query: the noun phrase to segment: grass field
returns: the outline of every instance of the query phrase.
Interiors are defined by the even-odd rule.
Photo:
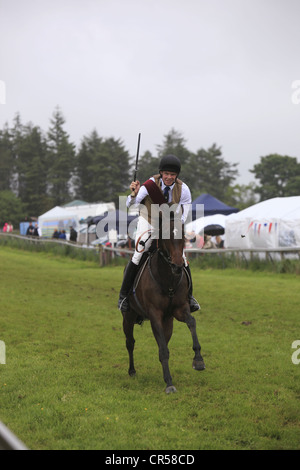
[[[206,371],[197,372],[192,369],[192,343],[188,327],[175,321],[173,337],[170,342],[170,368],[177,394],[166,395],[157,348],[149,322],[135,328],[137,377],[131,378],[127,375],[128,359],[122,327],[122,317],[116,306],[123,267],[98,268],[96,264],[54,256],[50,254],[29,252],[0,247],[0,293],[1,297],[0,338],[6,345],[6,365],[0,365],[0,418],[30,449],[177,450],[220,449],[300,449],[300,366],[292,363],[292,343],[299,338],[300,276],[286,274],[273,274],[235,270],[193,270],[195,294],[202,306],[201,314],[196,312],[197,330],[206,366]]]

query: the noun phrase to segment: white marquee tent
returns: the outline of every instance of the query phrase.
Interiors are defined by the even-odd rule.
[[[49,237],[51,238],[55,229],[69,231],[69,227],[72,226],[75,228],[79,226],[79,220],[77,214],[63,208],[59,206],[57,206],[52,209],[39,217],[38,220],[38,224],[40,232],[43,237]]]
[[[39,229],[43,237],[52,237],[53,233],[55,229],[69,231],[69,227],[72,226],[78,231],[80,227],[80,222],[81,222],[89,217],[93,217],[101,215],[107,211],[115,209],[115,205],[112,201],[111,203],[97,203],[91,204],[69,205],[63,207],[57,206],[39,217],[38,220]]]
[[[224,228],[225,228],[225,222],[228,217],[227,215],[221,214],[215,214],[213,215],[200,217],[194,221],[190,222],[186,224],[185,229],[186,233],[193,232],[197,233],[198,234],[203,231],[204,231],[204,228],[210,225],[219,225]]]
[[[72,213],[76,214],[78,218],[81,222],[89,217],[94,217],[99,216],[103,214],[108,211],[112,211],[115,210],[115,203],[111,202],[106,202],[102,203],[96,203],[88,204],[88,203],[77,205],[76,204],[68,205],[63,206],[63,208]]]
[[[267,200],[254,205],[236,214],[231,214],[226,217],[225,226],[225,244],[226,248],[246,248],[244,249],[258,248],[273,249],[286,247],[290,248],[295,247],[300,247],[300,196],[292,197],[280,197]]]

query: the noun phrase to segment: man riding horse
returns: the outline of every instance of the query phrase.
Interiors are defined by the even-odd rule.
[[[139,266],[140,261],[143,253],[148,251],[153,241],[149,235],[150,231],[154,229],[151,223],[151,205],[154,204],[168,203],[175,204],[182,208],[182,222],[184,223],[188,214],[189,205],[192,201],[190,189],[185,183],[178,178],[181,168],[180,160],[175,155],[166,155],[161,159],[159,167],[159,174],[152,177],[141,186],[139,181],[132,182],[130,186],[133,195],[129,195],[126,203],[128,208],[134,204],[141,207],[140,214],[137,227],[135,243],[135,253],[125,269],[124,277],[120,292],[118,306],[122,313],[126,313],[129,308],[128,295],[132,288]],[[199,310],[200,306],[192,294],[192,282],[190,282],[189,298],[190,310],[192,312]],[[189,266],[183,252],[183,257],[187,271],[191,280],[191,275]],[[143,249],[138,248],[142,245]]]

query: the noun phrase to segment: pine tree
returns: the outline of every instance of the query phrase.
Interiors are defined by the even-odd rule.
[[[19,223],[24,217],[25,209],[20,198],[18,198],[12,191],[6,190],[4,191],[0,191],[0,222],[1,224],[0,229],[2,229],[2,224],[11,222],[14,227],[14,229],[18,229]]]
[[[13,191],[18,195],[19,193],[19,161],[21,153],[22,142],[23,136],[23,125],[21,121],[20,113],[17,113],[14,119],[14,124],[11,130],[12,144],[13,169],[13,177],[11,185]]]
[[[14,165],[12,147],[12,136],[10,132],[7,123],[4,128],[0,133],[0,191],[10,190],[12,183],[14,169]]]
[[[238,174],[237,163],[232,164],[225,161],[222,156],[221,148],[214,144],[206,150],[202,148],[197,153],[192,156],[190,164],[191,184],[193,191],[193,197],[197,196],[203,193],[208,193],[221,200],[225,201],[228,188],[232,185]]]
[[[71,197],[71,182],[75,165],[75,145],[69,142],[69,136],[63,127],[65,123],[65,120],[59,108],[57,108],[53,114],[53,117],[50,122],[52,126],[49,128],[47,141],[48,149],[47,155],[48,177],[48,191],[53,201],[54,205],[62,205],[68,202]]]
[[[98,161],[100,160],[102,140],[95,129],[89,136],[84,136],[83,138],[77,154],[76,162],[77,189],[76,194],[78,198],[90,202],[94,202],[99,200],[98,195],[99,185],[97,181],[98,180],[99,166]]]
[[[153,175],[158,174],[159,168],[159,160],[157,157],[153,157],[150,151],[146,151],[141,157],[139,163],[137,178],[140,182],[142,184],[148,179],[153,176]]]
[[[46,144],[45,139],[40,128],[29,124],[24,128],[18,161],[19,196],[27,208],[27,213],[31,216],[39,216],[51,207],[52,203],[51,199],[47,197],[46,191],[47,187],[46,148]]]
[[[85,200],[89,202],[108,202],[112,201],[117,203],[119,195],[127,189],[129,185],[129,156],[128,152],[124,147],[121,141],[110,138],[104,140],[98,134],[95,129],[90,135],[83,138],[77,156],[76,174],[77,176],[77,197]]]
[[[190,163],[192,154],[186,146],[186,141],[181,132],[177,131],[173,128],[168,134],[164,136],[164,140],[163,145],[157,146],[159,159],[168,154],[174,154],[180,160],[181,164],[181,172],[180,176],[187,185],[191,186],[192,181],[193,171],[190,171]]]
[[[103,144],[103,155],[105,158],[104,162],[105,172],[105,180],[103,183],[106,187],[105,195],[103,199],[105,201],[112,201],[117,203],[119,195],[128,189],[130,176],[129,173],[130,167],[129,158],[129,154],[122,143],[121,139],[107,138]]]

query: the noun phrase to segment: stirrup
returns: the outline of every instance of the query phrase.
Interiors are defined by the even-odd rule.
[[[199,304],[196,299],[192,296],[190,296],[189,300],[190,308],[191,312],[194,312],[200,310],[201,308]]]
[[[119,310],[123,313],[125,313],[127,312],[129,308],[129,304],[127,296],[122,299],[119,299],[118,306]]]

